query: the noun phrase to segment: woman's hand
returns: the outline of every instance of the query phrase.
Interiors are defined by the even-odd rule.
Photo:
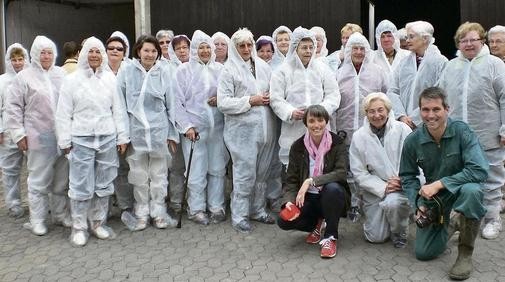
[[[167,138],[167,143],[172,154],[175,154],[177,150],[177,143],[175,141],[168,139]]]
[[[72,146],[69,147],[64,149],[63,150],[65,155],[69,154],[72,149]]]
[[[298,192],[296,199],[296,205],[301,208],[302,207],[303,207],[305,195],[307,192],[312,182],[312,180],[313,179],[309,178],[305,180],[302,185]]]
[[[121,155],[125,153],[127,148],[127,145],[129,144],[119,144],[121,145],[117,145],[117,149],[118,151]]]
[[[18,149],[21,151],[27,151],[28,149],[27,140],[26,136],[21,139],[21,140],[17,142]]]
[[[197,136],[198,134],[194,127],[192,127],[188,129],[185,134],[184,134],[186,138],[187,138],[191,141],[195,141],[197,140]]]
[[[210,106],[215,107],[217,106],[217,96],[212,96],[208,98],[207,102]]]

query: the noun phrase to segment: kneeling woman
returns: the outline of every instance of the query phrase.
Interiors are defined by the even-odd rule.
[[[327,127],[329,115],[321,105],[311,105],[305,112],[303,121],[308,130],[306,134],[293,143],[289,155],[289,164],[287,172],[287,187],[284,197],[285,209],[291,210],[299,207],[301,211],[297,217],[287,219],[279,218],[278,224],[281,229],[288,230],[296,229],[302,231],[310,232],[305,241],[310,244],[321,243],[321,258],[331,258],[335,256],[337,251],[338,227],[340,217],[345,215],[349,205],[350,195],[346,180],[347,156],[346,146],[343,138],[329,131]],[[324,235],[323,230],[326,224]]]

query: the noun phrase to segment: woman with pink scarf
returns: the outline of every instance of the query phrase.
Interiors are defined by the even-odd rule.
[[[310,244],[321,244],[321,258],[333,258],[337,252],[338,229],[339,219],[346,214],[350,201],[350,193],[346,180],[346,170],[348,161],[346,145],[342,137],[329,131],[328,126],[329,115],[325,108],[319,105],[312,105],[307,108],[302,121],[307,128],[307,133],[292,144],[289,155],[289,164],[287,172],[287,187],[285,191],[283,208],[278,224],[281,229],[288,230],[297,230],[310,232],[305,241]],[[288,217],[282,215],[291,213],[295,215]]]

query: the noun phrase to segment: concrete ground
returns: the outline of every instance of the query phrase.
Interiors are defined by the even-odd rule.
[[[318,246],[304,244],[305,233],[281,231],[276,225],[255,224],[255,230],[249,235],[240,234],[232,229],[229,218],[225,223],[207,226],[201,226],[185,220],[181,229],[158,230],[152,227],[140,232],[131,232],[125,228],[117,216],[110,219],[109,223],[118,235],[114,240],[101,240],[91,237],[87,245],[81,248],[72,247],[69,242],[70,229],[50,225],[50,233],[41,237],[33,235],[22,227],[28,216],[15,220],[8,217],[3,200],[3,195],[0,191],[0,281],[444,281],[448,280],[447,272],[457,257],[456,239],[451,241],[445,253],[437,259],[427,262],[417,261],[413,255],[414,225],[411,225],[408,246],[404,249],[395,249],[390,242],[382,244],[371,244],[364,241],[360,224],[354,224],[345,219],[341,220],[338,254],[334,259],[320,259]],[[469,281],[505,281],[505,236],[503,232],[496,240],[477,239],[474,255],[475,271]],[[27,189],[24,182],[23,190]]]

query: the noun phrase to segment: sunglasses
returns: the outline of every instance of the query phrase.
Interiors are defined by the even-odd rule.
[[[116,50],[120,52],[123,52],[124,50],[124,48],[122,47],[118,47],[108,46],[106,49],[110,51]]]
[[[159,41],[160,46],[161,45],[168,44],[171,42],[169,41]]]

